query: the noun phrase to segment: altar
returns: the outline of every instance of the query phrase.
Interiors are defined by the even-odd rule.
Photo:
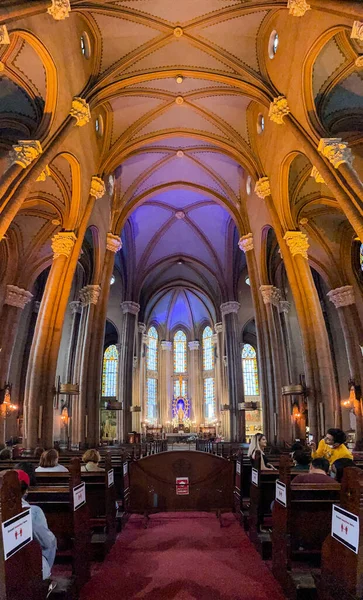
[[[165,436],[169,444],[176,443],[187,443],[191,436],[193,436],[194,435],[190,433],[181,432],[177,433],[166,433]]]

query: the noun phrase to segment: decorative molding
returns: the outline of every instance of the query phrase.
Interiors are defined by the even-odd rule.
[[[327,295],[329,299],[334,305],[337,309],[342,307],[351,305],[355,303],[354,291],[353,286],[349,285],[337,288],[328,292]]]
[[[179,158],[185,157],[184,156],[184,152],[183,150],[179,150],[176,152],[176,156]]]
[[[352,28],[351,35],[350,34],[351,39],[355,39],[361,42],[363,42],[363,22],[359,21],[354,21],[353,24]]]
[[[183,29],[179,26],[175,28],[173,33],[176,38],[180,38],[183,34]]]
[[[309,247],[309,243],[307,235],[299,231],[287,231],[284,236],[284,240],[285,240],[290,251],[293,257],[300,255],[307,259],[308,257],[307,251]]]
[[[10,44],[10,40],[6,25],[0,25],[0,45],[5,45]]]
[[[86,101],[80,97],[73,97],[70,113],[70,116],[76,118],[76,126],[82,126],[88,123],[91,119],[91,115],[89,105]]]
[[[0,62],[0,72],[3,72],[5,69],[5,63],[1,61]]]
[[[223,323],[221,322],[215,324],[215,330],[217,334],[222,333],[223,331]]]
[[[79,295],[82,307],[87,306],[91,304],[97,305],[101,290],[101,287],[98,285],[87,285],[80,290]]]
[[[6,285],[6,295],[4,304],[22,309],[23,310],[26,305],[30,302],[33,297],[32,293],[26,290],[14,285]]]
[[[69,303],[69,305],[71,312],[72,315],[81,313],[81,302],[79,301],[73,301]]]
[[[282,313],[288,314],[290,310],[291,306],[290,302],[282,300],[280,300],[278,308],[279,308],[279,312]]]
[[[89,195],[98,199],[102,198],[105,193],[105,186],[104,181],[100,178],[94,175],[91,179],[91,185]]]
[[[75,234],[71,231],[65,231],[57,233],[53,236],[51,246],[54,254],[53,258],[55,259],[61,256],[69,257],[73,249],[75,243],[77,239]]]
[[[137,405],[132,405],[130,408],[130,412],[141,412],[141,406]]]
[[[133,315],[137,315],[139,313],[140,309],[140,305],[137,303],[130,301],[126,301],[121,303],[121,306],[123,314],[125,314],[129,313]]]
[[[36,180],[37,182],[41,182],[46,180],[50,175],[50,169],[48,165],[46,165],[44,169],[40,174]]]
[[[346,163],[351,166],[354,159],[350,147],[349,149],[347,143],[342,141],[342,138],[321,138],[318,146],[318,150],[323,156],[327,158],[332,165],[337,169],[341,164]]]
[[[106,249],[114,253],[118,252],[122,247],[122,242],[120,237],[111,233],[112,232],[108,232],[107,234],[106,241]]]
[[[185,218],[185,212],[181,210],[177,211],[176,211],[174,215],[178,220],[181,220]]]
[[[272,194],[271,193],[269,178],[267,177],[262,177],[256,182],[254,190],[257,196],[263,199]]]
[[[220,411],[223,412],[230,411],[230,405],[228,404],[222,404],[224,405],[220,405]]]
[[[142,334],[145,334],[146,332],[146,324],[141,322],[139,322],[138,325],[138,332]]]
[[[173,346],[172,342],[168,341],[162,341],[161,344],[161,349],[165,351],[165,350],[170,351],[172,351],[172,346]]]
[[[36,158],[42,154],[42,148],[39,140],[19,140],[17,144],[13,145],[13,162],[20,165],[24,169],[30,165]]]
[[[238,245],[241,251],[245,253],[254,249],[253,240],[253,235],[252,233],[248,233],[240,238]]]
[[[288,10],[289,8],[289,14],[293,16],[300,17],[305,15],[306,11],[310,10],[311,9],[310,5],[305,1],[307,0],[288,0],[287,5]]]
[[[181,96],[177,96],[175,100],[175,103],[178,105],[182,105],[184,102],[184,98]]]
[[[260,288],[261,293],[264,304],[272,304],[278,308],[279,308],[281,299],[281,294],[279,289],[272,285],[261,285]]]
[[[188,347],[190,351],[194,351],[199,349],[200,343],[199,345],[199,341],[195,340],[196,341],[192,341],[188,342]]]
[[[363,55],[359,56],[358,56],[355,61],[355,66],[358,68],[363,68]]]
[[[290,110],[285,96],[279,96],[273,100],[270,105],[268,116],[269,116],[270,120],[278,124],[283,124],[284,122],[283,120],[286,115],[290,113]]]
[[[230,302],[223,303],[220,307],[221,312],[222,316],[225,316],[229,314],[235,314],[239,312],[240,306],[239,302],[234,301],[230,301]]]
[[[47,9],[47,13],[51,15],[55,20],[63,20],[69,16],[69,12],[71,11],[70,0],[52,0],[52,6]]]
[[[310,176],[314,178],[317,183],[326,183],[318,170],[314,165],[313,167]]]
[[[142,344],[146,345],[147,347],[149,343],[149,338],[147,334],[142,334]]]

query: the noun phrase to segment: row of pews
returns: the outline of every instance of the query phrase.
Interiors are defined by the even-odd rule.
[[[274,471],[261,471],[259,459],[249,466],[244,456],[238,455],[235,466],[234,504],[237,515],[255,547],[265,561],[271,561],[273,574],[281,585],[287,598],[291,600],[357,600],[363,598],[363,532],[359,531],[359,521],[363,516],[363,471],[358,467],[345,468],[342,484],[294,484],[294,476],[303,472],[293,470],[289,455],[283,455],[268,460],[279,470]],[[337,516],[342,515],[342,535],[332,536],[333,505],[334,509],[334,528]],[[353,531],[357,532],[357,546],[342,543],[340,539],[349,539]],[[251,490],[246,496],[247,485]],[[348,526],[352,529],[348,536]]]

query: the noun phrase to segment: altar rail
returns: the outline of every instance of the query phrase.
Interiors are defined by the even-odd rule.
[[[206,440],[202,440],[196,439],[196,450],[204,452],[227,458],[228,457],[234,457],[241,453],[242,453],[242,444],[237,442],[214,442]]]

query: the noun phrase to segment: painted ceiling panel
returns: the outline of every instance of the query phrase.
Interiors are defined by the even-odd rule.
[[[131,220],[133,228],[136,253],[136,260],[138,261],[150,240],[158,231],[163,224],[173,215],[169,210],[155,206],[148,202],[135,210],[131,216]]]
[[[16,113],[27,116],[34,119],[36,118],[36,114],[32,104],[32,101],[28,95],[18,86],[5,76],[0,76],[0,113]]]
[[[213,113],[230,125],[245,141],[249,141],[247,126],[246,111],[247,108],[250,103],[250,99],[240,95],[231,95],[227,94],[218,96],[214,95],[193,100],[195,104],[205,109],[209,112]]]
[[[14,224],[18,227],[21,233],[21,236],[23,248],[25,250],[30,246],[33,240],[42,228],[47,222],[45,219],[24,213],[16,216],[14,220]]]
[[[329,98],[324,107],[324,117],[329,117],[332,113],[339,112],[349,112],[349,110],[359,109],[363,111],[363,98],[362,94],[363,86],[363,79],[362,74],[354,73],[347,78],[339,83],[333,90],[329,97]]]
[[[179,189],[173,189],[154,196],[153,200],[156,200],[168,204],[176,209],[184,208],[189,205],[197,202],[205,200],[205,196],[198,192],[192,190],[186,189],[187,190]]]
[[[313,67],[313,92],[315,98],[326,81],[345,61],[344,54],[339,49],[339,47],[334,37],[327,43],[321,51]]]
[[[30,80],[36,89],[41,97],[45,100],[46,94],[46,76],[44,67],[41,60],[36,52],[31,45],[24,41],[20,51],[14,60],[14,64],[19,71],[25,76],[25,79]]]
[[[216,82],[211,83],[209,80],[198,79],[190,77],[184,77],[182,84],[178,84],[175,78],[159,79],[154,80],[140,84],[135,84],[126,88],[130,90],[135,89],[146,89],[169,92],[176,96],[180,94],[184,94],[209,88],[213,85],[214,88],[227,89],[234,89],[229,86]]]
[[[257,55],[256,38],[262,21],[267,12],[265,11],[245,15],[224,21],[205,28],[200,30],[200,35],[219,47],[228,52],[257,71],[259,69]]]
[[[155,109],[163,104],[164,102],[158,98],[154,98],[143,96],[122,96],[110,102],[114,112],[113,123],[113,127],[112,144],[125,131],[139,119],[148,112]]]
[[[204,164],[214,171],[224,180],[225,180],[235,193],[237,197],[239,197],[240,175],[240,166],[234,161],[228,157],[220,153],[211,152],[207,150],[198,152],[193,151],[192,153],[198,160],[202,160]]]
[[[138,177],[150,168],[154,164],[169,154],[167,153],[155,152],[143,153],[132,156],[125,161],[122,166],[121,184],[122,190],[125,193]]]
[[[172,290],[160,297],[153,310],[149,318],[149,322],[155,318],[161,324],[166,323],[168,317],[170,304],[173,294]]]
[[[169,318],[169,328],[171,329],[177,325],[184,324],[188,329],[192,329],[194,325],[192,315],[185,296],[183,292],[179,292],[171,309],[171,312]]]
[[[59,200],[64,204],[64,199],[61,190],[55,180],[51,177],[47,177],[47,179],[43,182],[36,182],[36,188],[35,188],[37,192],[45,192],[50,195],[53,196]]]
[[[225,258],[227,231],[226,228],[230,218],[227,212],[220,206],[216,204],[212,204],[207,207],[195,208],[188,213],[188,217],[202,230],[205,236],[207,236],[223,265]]]
[[[240,0],[228,0],[224,2],[222,8],[220,0],[194,0],[170,1],[166,2],[163,0],[136,0],[118,0],[115,4],[128,7],[132,9],[148,13],[174,24],[183,23],[204,15],[221,9],[240,4]]]
[[[203,320],[208,319],[209,321],[209,314],[208,310],[206,306],[197,295],[187,290],[185,293],[191,309],[193,315],[193,319],[195,324],[196,325],[200,324]]]
[[[158,31],[145,25],[134,22],[132,24],[129,20],[111,17],[97,13],[91,13],[102,33],[102,52],[101,71],[104,71],[117,61],[135,50],[139,47],[160,35]]]
[[[159,148],[160,146],[169,148],[180,149],[202,147],[215,147],[209,142],[207,142],[194,137],[187,136],[186,137],[178,136],[172,137],[168,137],[161,141],[154,142],[147,144],[145,144],[145,148]]]

